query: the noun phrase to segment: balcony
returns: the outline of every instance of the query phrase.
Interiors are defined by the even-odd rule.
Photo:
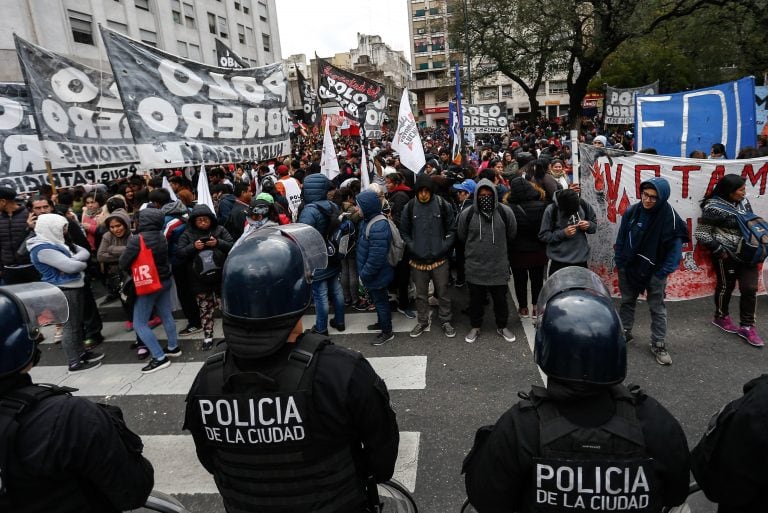
[[[413,91],[427,89],[434,89],[444,87],[453,83],[446,78],[441,79],[418,79],[410,81],[408,85],[408,89]]]

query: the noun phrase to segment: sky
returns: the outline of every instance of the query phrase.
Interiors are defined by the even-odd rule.
[[[408,36],[408,0],[276,0],[282,57],[286,58],[294,54],[304,53],[308,60],[314,57],[315,52],[322,57],[330,57],[337,53],[346,52],[357,47],[357,32],[381,36],[384,42],[394,50],[403,50],[406,58],[410,63],[410,50]]]

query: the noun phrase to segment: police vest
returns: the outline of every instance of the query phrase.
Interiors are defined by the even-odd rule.
[[[318,359],[324,347],[332,343],[326,337],[308,334],[301,337],[287,359],[277,368],[236,373],[225,380],[226,352],[208,359],[199,379],[199,386],[187,400],[194,401],[193,407],[202,427],[204,442],[214,461],[214,477],[228,512],[322,512],[361,511],[365,503],[365,496],[356,472],[351,447],[346,443],[330,448],[313,443],[313,382]]]
[[[51,396],[70,393],[76,390],[71,388],[51,385],[27,385],[9,392],[0,399],[0,511],[9,511],[7,481],[10,459],[15,457],[13,453],[16,446],[14,439],[19,426],[19,418],[31,410],[41,401]],[[53,493],[49,489],[46,493]]]
[[[619,385],[610,388],[617,412],[606,423],[597,427],[584,427],[576,425],[560,414],[554,402],[548,398],[546,389],[534,386],[528,399],[539,419],[539,454],[533,458],[531,492],[526,498],[528,505],[527,511],[544,512],[616,512],[649,513],[660,511],[661,486],[651,458],[647,454],[644,436],[636,414],[636,397],[626,388]]]

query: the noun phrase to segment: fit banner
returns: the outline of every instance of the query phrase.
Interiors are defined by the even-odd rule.
[[[302,116],[303,122],[309,125],[316,125],[319,120],[319,114],[320,110],[317,95],[312,86],[311,81],[306,80],[301,71],[297,69],[298,86],[303,109]]]
[[[230,69],[234,69],[249,68],[250,66],[237,55],[226,45],[217,38],[215,38],[216,47],[217,61],[220,67]]]
[[[693,150],[701,150],[708,153],[713,143],[721,143],[725,146],[727,155],[733,159],[743,147],[756,146],[755,77],[747,77],[737,81],[681,93],[636,97],[635,112],[636,117],[635,128],[637,148],[655,148],[660,155],[687,157]]]
[[[17,52],[34,114],[35,124],[42,148],[56,173],[73,170],[70,178],[64,178],[63,186],[76,185],[94,179],[101,179],[105,170],[108,179],[113,170],[116,174],[112,177],[125,176],[129,167],[138,164],[139,159],[112,74],[87,67],[54,53],[15,37]],[[84,172],[94,170],[86,176]]]
[[[287,107],[287,85],[281,62],[258,68],[231,70],[209,66],[172,55],[102,27],[102,35],[142,164],[147,167],[154,168],[270,160],[290,153],[290,135],[291,120]]]
[[[591,204],[597,215],[598,233],[587,236],[590,247],[589,266],[602,280],[613,294],[618,295],[618,276],[614,268],[614,245],[622,216],[630,205],[639,202],[641,196],[640,183],[657,175],[669,181],[671,191],[668,201],[688,226],[689,238],[683,245],[683,256],[677,271],[669,276],[666,291],[668,299],[678,300],[711,296],[714,292],[715,278],[709,251],[705,247],[697,245],[694,235],[701,214],[700,203],[705,196],[725,174],[736,174],[746,179],[747,195],[756,214],[768,217],[768,158],[744,160],[706,160],[677,158],[600,149],[582,144],[580,150],[581,197]]]
[[[387,103],[384,87],[378,83],[356,74],[338,68],[321,59],[317,59],[319,76],[318,94],[321,104],[336,103],[341,107],[349,118],[359,123],[363,123],[367,139],[380,139],[382,135],[381,125],[384,119]]]
[[[605,102],[605,114],[604,123],[620,125],[625,124],[634,124],[635,120],[635,98],[638,96],[648,96],[658,94],[659,83],[657,80],[655,83],[637,88],[627,88],[623,89],[607,86]]]
[[[489,133],[499,133],[507,129],[508,122],[506,103],[492,103],[494,104],[461,105],[463,116],[463,127],[464,131],[476,134]]]

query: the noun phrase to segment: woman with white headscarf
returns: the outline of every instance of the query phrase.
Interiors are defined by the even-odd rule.
[[[88,249],[75,245],[70,246],[66,239],[69,222],[66,218],[57,214],[42,214],[36,218],[35,236],[26,241],[32,263],[41,275],[41,280],[59,287],[67,299],[69,307],[69,317],[64,325],[62,343],[67,358],[69,373],[79,373],[99,366],[104,354],[85,349],[83,337],[83,306],[85,302],[84,284],[85,280],[84,272],[91,254]]]

